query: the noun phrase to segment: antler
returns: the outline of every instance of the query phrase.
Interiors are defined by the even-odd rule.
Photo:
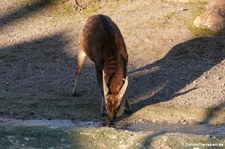
[[[125,81],[122,88],[121,89],[118,95],[121,99],[122,98],[126,91],[128,84],[128,77],[125,78],[127,79],[122,79]]]

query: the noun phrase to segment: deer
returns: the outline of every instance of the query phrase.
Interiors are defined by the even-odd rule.
[[[125,107],[125,112],[129,113],[131,110],[128,100],[125,94],[126,90],[128,86],[127,67],[128,61],[128,56],[126,47],[125,42],[121,33],[117,25],[112,21],[110,17],[101,14],[97,14],[92,16],[87,19],[86,23],[83,28],[80,35],[80,44],[78,50],[77,57],[77,61],[76,76],[73,91],[73,97],[78,95],[77,91],[79,79],[84,62],[86,57],[89,57],[90,60],[94,62],[97,80],[100,88],[102,97],[101,108],[101,115],[103,116],[107,115],[109,121],[111,122],[115,121],[118,112],[122,102],[122,100]]]

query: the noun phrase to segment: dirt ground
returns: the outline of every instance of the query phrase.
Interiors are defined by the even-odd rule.
[[[100,95],[95,76],[95,71],[92,62],[88,59],[82,73],[78,97],[72,97],[72,90],[75,78],[76,56],[79,33],[87,18],[93,14],[100,13],[110,16],[120,28],[127,46],[129,57],[128,73],[129,83],[127,94],[133,110],[133,114],[119,116],[118,120],[127,123],[141,122],[195,124],[203,123],[214,124],[225,124],[225,118],[225,44],[225,35],[212,34],[208,35],[203,31],[196,29],[192,26],[192,21],[196,15],[202,12],[206,3],[182,3],[162,1],[136,1],[100,2],[98,7],[94,6],[84,10],[80,13],[72,8],[71,0],[61,4],[55,4],[50,1],[2,0],[0,7],[1,11],[0,20],[0,115],[6,117],[27,119],[34,118],[54,118],[90,120],[101,121],[100,112]]]

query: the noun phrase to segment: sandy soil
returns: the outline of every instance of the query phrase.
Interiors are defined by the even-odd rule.
[[[44,4],[35,0],[32,4],[29,0],[22,0],[18,2],[17,0],[2,0],[0,7],[1,11],[0,18],[0,95],[1,100],[10,99],[21,99],[25,98],[48,99],[56,98],[76,100],[90,102],[100,102],[100,96],[99,91],[95,77],[95,71],[92,63],[87,61],[81,77],[80,92],[80,97],[72,98],[72,93],[73,83],[75,78],[74,73],[76,65],[76,55],[78,44],[78,36],[83,25],[87,17],[95,13],[102,13],[111,17],[117,24],[121,30],[127,45],[129,56],[128,76],[130,81],[127,93],[133,108],[133,114],[125,120],[149,120],[148,116],[141,118],[144,115],[153,114],[153,117],[157,117],[157,122],[165,122],[169,119],[175,119],[179,117],[175,122],[176,123],[180,121],[189,122],[189,112],[196,108],[204,109],[203,114],[195,119],[198,123],[203,122],[207,122],[218,114],[223,115],[214,124],[220,124],[225,122],[224,106],[225,102],[225,36],[220,35],[196,37],[188,28],[193,17],[193,11],[203,7],[203,4],[185,4],[172,2],[156,1],[151,0],[147,1],[142,0],[138,1],[114,2],[106,4],[100,9],[94,12],[85,12],[81,14],[68,8],[49,4]],[[156,106],[168,108],[176,108],[173,112],[167,115],[160,114],[157,107],[148,109],[146,108]],[[179,118],[180,110],[187,110],[187,115]],[[156,112],[151,113],[151,109],[155,110]]]

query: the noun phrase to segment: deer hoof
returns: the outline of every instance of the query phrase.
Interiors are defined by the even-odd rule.
[[[132,110],[130,109],[126,109],[123,111],[127,114],[131,114],[132,112]]]
[[[108,115],[104,112],[102,113],[101,114],[102,117],[104,117]]]

